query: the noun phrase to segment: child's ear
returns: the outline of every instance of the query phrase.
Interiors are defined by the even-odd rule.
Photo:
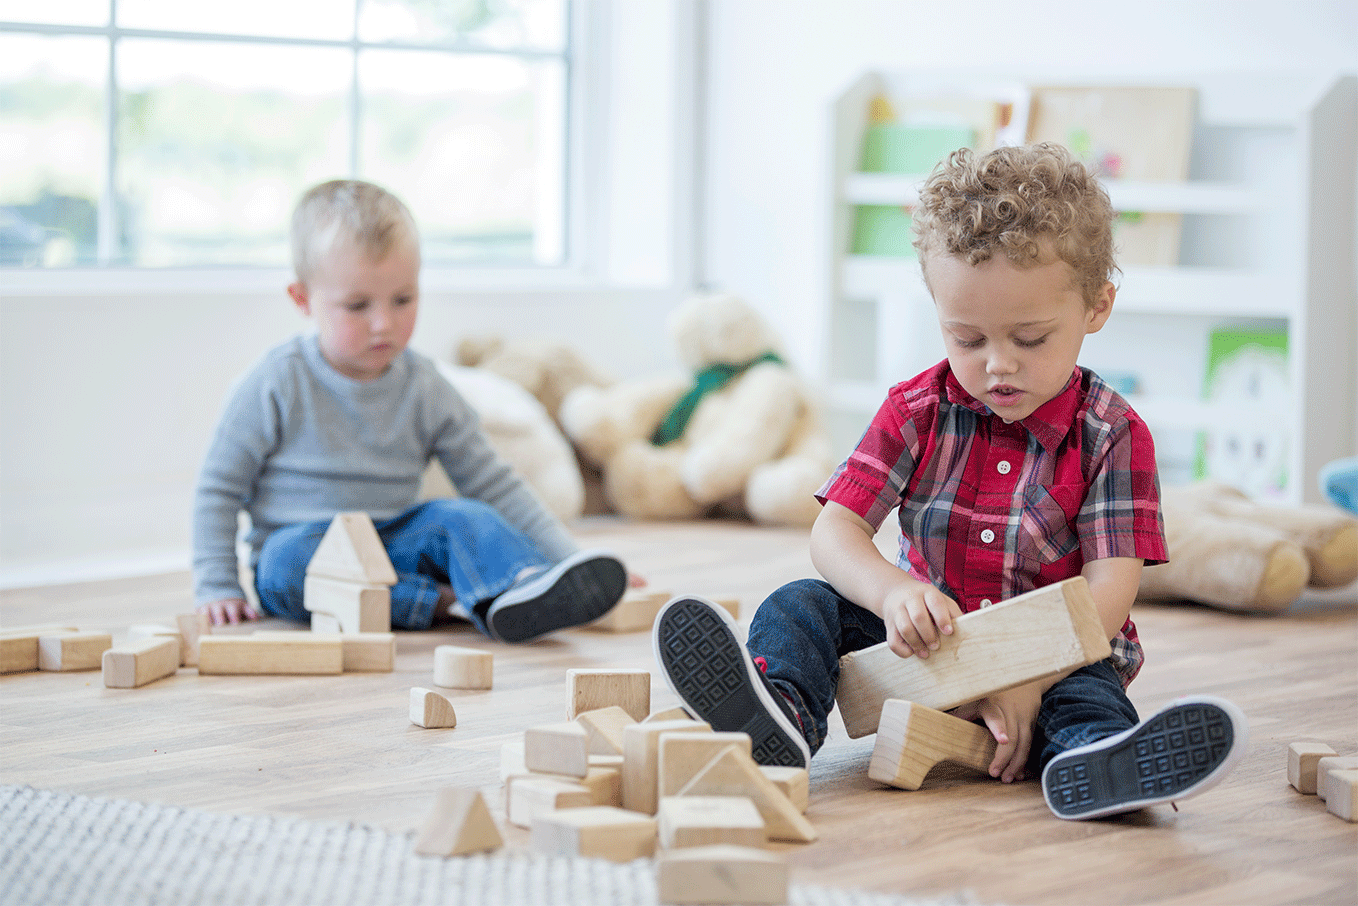
[[[295,282],[287,286],[287,291],[297,308],[305,315],[310,315],[309,295],[305,284],[301,282]]]
[[[1106,282],[1097,294],[1093,306],[1087,308],[1087,324],[1086,333],[1091,334],[1100,330],[1110,317],[1116,292],[1116,288],[1112,282]]]

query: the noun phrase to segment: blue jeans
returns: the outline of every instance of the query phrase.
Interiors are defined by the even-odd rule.
[[[493,507],[476,500],[458,498],[434,500],[420,504],[389,520],[374,523],[399,580],[391,589],[391,622],[393,627],[411,630],[429,629],[433,621],[441,584],[450,586],[478,629],[484,633],[483,606],[510,587],[524,568],[551,565],[525,534],[508,524]],[[291,525],[273,532],[263,544],[255,569],[255,586],[263,609],[273,616],[308,622],[311,614],[304,608],[303,595],[306,569],[330,524],[330,520]]]
[[[824,581],[805,579],[785,585],[771,594],[755,612],[746,645],[751,656],[764,658],[767,678],[792,702],[813,755],[823,744],[839,678],[839,658],[853,651],[886,641],[885,623],[871,612],[850,602]],[[1058,682],[1042,697],[1028,771],[1035,775],[1052,758],[1066,750],[1122,732],[1138,723],[1138,716],[1111,664],[1106,660],[1084,667]]]

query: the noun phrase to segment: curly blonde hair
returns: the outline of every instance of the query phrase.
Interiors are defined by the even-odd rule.
[[[931,252],[946,252],[976,265],[999,253],[1019,268],[1043,264],[1044,250],[1049,247],[1073,269],[1086,306],[1092,306],[1103,286],[1117,273],[1112,237],[1114,214],[1107,192],[1094,176],[1061,145],[1046,142],[1026,146],[1004,147],[979,155],[969,149],[957,150],[936,167],[920,191],[918,205],[912,209],[915,247],[927,274],[926,255]]]
[[[392,193],[374,184],[360,180],[338,179],[317,184],[305,192],[293,212],[291,231],[294,270],[299,281],[305,283],[315,274],[319,261],[340,242],[350,243],[376,260],[381,260],[398,242],[409,241],[418,248],[418,232],[413,218],[405,204]]]

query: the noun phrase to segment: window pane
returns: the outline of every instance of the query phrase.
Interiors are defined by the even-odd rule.
[[[0,34],[0,265],[40,265],[57,266],[94,263],[97,258],[97,209],[107,152],[103,128],[107,51],[103,39]]]
[[[309,183],[348,173],[348,121],[346,99],[351,79],[351,55],[345,50],[228,43],[127,40],[119,44],[118,169],[117,188],[123,225],[119,257],[126,263],[148,266],[238,263],[280,265],[288,262],[287,232],[291,206]]]
[[[261,35],[346,40],[353,36],[354,0],[235,0],[223,3],[210,3],[181,0],[118,0],[117,11],[118,25],[123,28],[164,30],[242,35]]]
[[[464,41],[491,48],[561,50],[565,42],[565,0],[359,0],[359,36],[361,40],[374,42],[395,41],[414,43],[446,44]]]
[[[109,0],[47,0],[39,4],[31,0],[0,0],[0,21],[100,27],[109,24]]]
[[[534,63],[498,56],[449,56],[429,53],[371,51],[360,56],[360,83],[364,102],[359,164],[364,176],[390,188],[410,205],[420,227],[425,262],[498,262],[556,264],[562,260],[564,137],[564,77],[560,62]]]

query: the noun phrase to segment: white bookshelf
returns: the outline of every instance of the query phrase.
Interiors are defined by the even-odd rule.
[[[1160,84],[1195,88],[1196,109],[1188,180],[1159,182],[1106,181],[1115,209],[1183,215],[1179,264],[1167,267],[1124,266],[1113,317],[1104,331],[1089,338],[1081,361],[1098,372],[1137,373],[1140,389],[1128,397],[1155,434],[1167,483],[1192,477],[1184,448],[1200,431],[1270,431],[1287,439],[1288,479],[1274,497],[1288,503],[1319,501],[1315,475],[1327,461],[1353,455],[1358,428],[1358,318],[1355,314],[1355,181],[1358,171],[1358,80],[1351,76],[1252,76],[1213,74],[1164,79]],[[1061,85],[1063,80],[1041,77],[947,79],[871,71],[858,79],[831,104],[827,292],[823,373],[838,443],[851,443],[892,383],[919,372],[944,356],[933,311],[914,259],[850,254],[855,206],[909,204],[925,175],[857,172],[870,100],[880,93],[890,97],[927,87],[997,95],[1021,84]],[[1222,327],[1282,329],[1288,334],[1287,395],[1281,405],[1248,399],[1201,399],[1209,333]],[[1071,85],[1098,85],[1085,78]]]

